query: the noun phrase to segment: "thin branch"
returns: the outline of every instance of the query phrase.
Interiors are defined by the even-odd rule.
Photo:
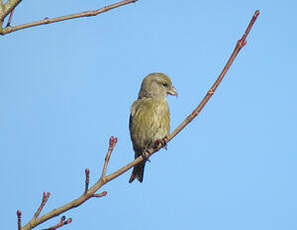
[[[108,192],[104,191],[98,194],[93,194],[92,197],[102,197],[108,194],[106,193]]]
[[[110,138],[108,151],[106,155],[105,160],[104,166],[103,168],[101,177],[103,178],[106,174],[107,167],[110,159],[111,154],[117,142],[117,138],[116,138],[112,136],[111,138]]]
[[[63,226],[72,222],[72,218],[70,218],[66,220],[66,217],[64,216],[62,216],[59,223],[58,224],[51,227],[45,230],[55,230]]]
[[[33,27],[41,25],[49,24],[62,21],[78,18],[83,17],[95,16],[97,15],[105,12],[118,7],[132,3],[134,3],[139,0],[126,0],[95,10],[87,11],[69,15],[53,18],[47,18],[33,22],[28,23],[12,27],[1,28],[3,29],[1,30],[0,31],[0,35],[4,35],[13,32],[27,28]]]
[[[31,229],[44,222],[52,218],[80,205],[92,197],[100,197],[106,195],[106,192],[95,194],[101,187],[113,179],[114,179],[136,165],[143,161],[143,156],[140,156],[117,171],[106,176],[105,174],[111,153],[116,143],[116,138],[111,137],[109,144],[109,149],[105,159],[105,163],[103,169],[102,175],[98,181],[85,193],[76,199],[60,207],[55,209],[36,219],[31,221],[22,228],[22,230],[27,230]],[[246,43],[245,39],[259,14],[259,11],[257,10],[254,15],[250,23],[241,39],[237,43],[235,48],[233,52],[219,76],[205,96],[201,102],[187,118],[168,136],[167,141],[171,140],[187,125],[198,115],[213,94],[224,77],[227,71],[233,62],[235,58],[240,50]],[[162,148],[161,142],[157,147],[153,149],[149,149],[145,154],[147,158]]]
[[[88,190],[89,184],[89,177],[90,171],[87,167],[87,169],[85,169],[85,177],[86,175],[85,184],[85,189],[84,194],[86,194]]]
[[[20,210],[17,210],[17,216],[18,230],[21,230],[22,226],[21,225],[21,216],[22,214]]]
[[[35,213],[33,217],[33,219],[36,219],[40,214],[40,213],[42,210],[44,206],[48,200],[49,196],[50,198],[50,194],[48,191],[47,193],[43,192],[42,202],[41,203],[39,207]]]

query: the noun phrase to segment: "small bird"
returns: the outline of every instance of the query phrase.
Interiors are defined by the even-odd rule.
[[[164,140],[165,137],[169,135],[170,127],[170,114],[167,99],[168,94],[177,96],[177,92],[172,83],[170,78],[165,73],[151,73],[143,79],[137,100],[132,104],[129,124],[130,134],[135,154],[135,158],[139,157],[141,154],[143,157],[147,149],[155,147],[157,141]],[[129,182],[130,184],[136,177],[141,182],[143,181],[143,177],[146,160],[144,162],[140,163],[134,167]]]

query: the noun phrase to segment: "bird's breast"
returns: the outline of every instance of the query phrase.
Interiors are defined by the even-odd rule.
[[[153,99],[141,99],[134,102],[131,109],[130,124],[130,130],[131,138],[133,143],[134,149],[142,149],[142,152],[145,148],[152,147],[157,139],[160,139],[168,135],[170,130],[170,115],[167,100]]]

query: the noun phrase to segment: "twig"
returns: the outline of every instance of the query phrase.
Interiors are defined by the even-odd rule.
[[[58,224],[51,227],[46,230],[54,230],[59,228],[63,226],[72,222],[72,218],[70,218],[65,221],[66,217],[64,216],[62,216],[59,223]]]
[[[4,29],[0,30],[0,35],[4,35],[9,33],[27,28],[33,27],[41,25],[49,24],[62,21],[78,18],[83,17],[95,16],[99,14],[103,13],[112,9],[138,1],[139,0],[125,0],[96,10],[92,10],[78,13],[59,17],[53,18],[47,18],[33,22],[28,23],[12,27],[2,28]]]
[[[86,194],[88,190],[89,182],[89,177],[90,171],[87,167],[87,169],[85,169],[85,177],[86,175],[85,184],[85,189],[84,194]]]
[[[102,172],[101,178],[103,178],[106,174],[107,167],[110,159],[111,154],[117,142],[117,138],[112,136],[111,137],[109,141],[109,146],[107,154],[106,154],[104,166]]]
[[[22,214],[20,210],[17,210],[17,216],[18,230],[21,230],[22,226],[21,225],[21,216]]]
[[[14,13],[15,9],[13,9],[10,14],[6,27],[9,27],[11,24],[12,17]]]
[[[108,194],[106,193],[108,192],[104,191],[98,194],[93,194],[92,197],[102,197]]]
[[[57,208],[38,218],[34,220],[32,220],[21,229],[24,230],[28,230],[33,228],[49,219],[50,219],[80,205],[90,198],[93,197],[100,197],[106,195],[106,192],[95,194],[101,187],[113,179],[114,179],[136,165],[143,161],[143,155],[137,158],[120,169],[115,172],[105,176],[107,166],[109,161],[110,155],[116,143],[116,138],[111,137],[109,144],[109,149],[105,159],[105,163],[103,169],[102,175],[98,181],[85,193],[76,199],[62,206]],[[167,141],[169,141],[172,139],[187,125],[197,116],[213,94],[225,75],[240,50],[246,43],[245,39],[259,14],[259,11],[257,10],[254,15],[250,23],[241,39],[237,43],[235,48],[233,52],[219,76],[205,96],[201,102],[187,118],[168,136]],[[160,144],[156,148],[152,149],[145,153],[147,158],[159,150],[163,146]]]
[[[42,202],[41,203],[39,207],[35,213],[33,217],[33,219],[36,219],[40,214],[40,213],[42,210],[47,201],[50,196],[50,194],[48,191],[47,193],[43,192]]]

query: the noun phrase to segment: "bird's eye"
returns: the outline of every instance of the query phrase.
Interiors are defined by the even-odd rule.
[[[168,83],[163,83],[161,84],[165,87],[168,87],[169,86]]]

